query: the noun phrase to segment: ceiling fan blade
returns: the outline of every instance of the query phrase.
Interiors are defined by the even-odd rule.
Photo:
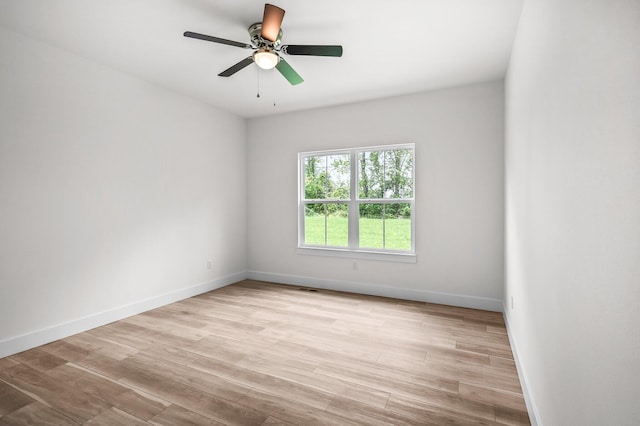
[[[183,35],[186,37],[192,38],[229,45],[242,48],[254,48],[250,44],[238,42],[221,38],[206,35],[187,31]]]
[[[341,45],[282,45],[281,51],[287,54],[292,55],[305,55],[318,56],[341,57],[343,52],[343,49]]]
[[[246,67],[252,63],[253,63],[253,58],[254,57],[250,56],[241,61],[220,73],[218,76],[227,77],[231,76],[232,75]]]
[[[300,75],[281,57],[280,60],[276,66],[279,72],[289,81],[291,85],[296,85],[301,83],[304,81]]]
[[[274,5],[266,3],[265,5],[262,24],[261,36],[265,39],[274,42],[277,40],[278,35],[280,31],[281,25],[285,12],[284,10]]]

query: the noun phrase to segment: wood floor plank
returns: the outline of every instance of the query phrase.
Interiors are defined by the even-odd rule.
[[[323,375],[350,382],[363,386],[378,390],[382,390],[391,394],[396,394],[419,398],[424,391],[425,386],[435,389],[457,392],[458,383],[450,380],[435,378],[431,380],[428,379],[422,380],[420,384],[407,380],[398,379],[390,380],[384,375],[362,370],[353,370],[331,364],[326,364],[316,369],[316,372]]]
[[[276,425],[281,426],[296,426],[292,423],[286,422],[273,416],[269,416],[265,422],[264,421],[263,426],[271,425],[272,426]]]
[[[517,393],[505,392],[481,386],[477,386],[466,383],[461,383],[460,386],[459,395],[464,398],[469,400],[492,404],[497,407],[503,407],[512,409],[518,411],[526,411],[526,407],[522,395]]]
[[[513,359],[513,355],[509,346],[501,346],[497,347],[481,343],[476,343],[462,342],[458,341],[455,346],[456,349],[458,349],[471,352],[475,352],[492,356],[495,356],[508,359]]]
[[[96,374],[72,364],[65,364],[49,371],[47,375],[54,379],[72,386],[73,388],[86,394],[95,397],[116,408],[132,415],[139,419],[147,420],[154,416],[167,407],[163,404],[143,396],[133,391],[129,388],[115,381],[111,381]]]
[[[174,404],[172,404],[148,422],[157,426],[174,426],[178,425],[183,426],[221,426],[225,423],[221,423]]]
[[[55,409],[36,401],[15,411],[8,415],[0,417],[0,426],[32,425],[47,426],[78,426],[79,424]]]
[[[6,369],[14,366],[19,365],[19,362],[14,360],[11,356],[3,358],[0,358],[0,370]]]
[[[127,377],[122,381],[173,403],[181,406],[201,415],[226,424],[262,424],[268,416],[249,407],[242,406],[234,402],[218,397],[194,387],[165,377],[158,373],[153,373],[146,371],[138,371],[135,376]]]
[[[436,362],[442,362],[450,364],[462,363],[476,365],[486,365],[490,364],[490,356],[485,354],[480,354],[476,352],[471,352],[453,348],[431,347],[427,351],[425,360]]]
[[[393,411],[405,412],[399,407],[409,407],[423,409],[428,412],[433,412],[457,418],[469,420],[481,419],[484,421],[494,421],[495,417],[495,407],[491,404],[474,401],[461,397],[462,396],[439,391],[432,390],[428,390],[419,398],[413,398],[397,395],[391,395],[388,401],[386,408]]]
[[[217,375],[213,374],[169,361],[143,355],[130,358],[123,362],[129,368],[138,373],[137,377],[128,375],[120,381],[131,384],[147,392],[153,392],[153,385],[164,380],[169,388],[179,388],[184,387],[191,392],[204,392],[211,396],[232,401],[236,400],[250,389]],[[179,402],[169,398],[168,401],[179,404]],[[163,388],[155,391],[158,396],[158,391],[163,392]]]
[[[192,367],[214,374],[220,375],[226,379],[240,384],[245,387],[258,390],[279,396],[284,399],[288,398],[291,395],[295,395],[297,402],[321,410],[325,410],[335,395],[269,374],[263,373],[252,368],[252,364],[244,367],[224,363],[208,358],[203,358],[191,364]]]
[[[332,413],[354,420],[360,424],[373,425],[404,425],[408,426],[417,424],[415,417],[407,417],[395,412],[383,408],[375,407],[349,399],[337,397],[331,403],[326,411]]]
[[[331,394],[356,401],[359,401],[374,407],[384,408],[389,397],[389,393],[331,378],[312,372],[317,368],[318,364],[308,364],[315,366],[310,369],[308,365],[302,368],[298,368],[299,362],[295,364],[278,360],[253,357],[247,357],[237,364],[242,365],[250,364],[252,369],[267,374],[275,374],[280,377],[293,382]]]
[[[62,340],[53,342],[40,347],[45,351],[58,357],[68,362],[71,362],[79,360],[91,354],[91,351],[87,349],[78,346]]]
[[[113,380],[119,380],[136,372],[124,365],[119,361],[96,352],[74,362],[74,364],[81,366],[93,372],[109,378]]]
[[[416,424],[458,425],[489,425],[494,426],[498,424],[492,419],[487,419],[482,416],[478,416],[476,412],[470,413],[463,411],[452,410],[448,408],[411,398],[407,398],[399,396],[392,396],[387,405],[388,410],[397,413],[401,414],[416,421]]]
[[[388,367],[403,371],[408,374],[422,374],[444,380],[453,380],[515,393],[521,393],[521,388],[517,375],[507,370],[489,365],[472,365],[460,363],[456,363],[432,361],[427,360],[423,362],[405,359],[384,358],[377,362]]]
[[[106,339],[94,336],[91,332],[86,332],[67,337],[64,341],[90,351],[93,353],[98,353],[117,360],[123,359],[130,355],[137,353],[137,349],[128,345],[124,342],[120,342],[116,340]]]
[[[431,365],[418,361],[410,362],[409,367],[401,368],[393,364],[383,364],[379,362],[373,362],[366,360],[356,360],[352,357],[332,354],[316,349],[315,353],[324,354],[314,359],[322,360],[315,372],[350,382],[357,383],[374,388],[382,389],[391,392],[387,387],[393,387],[407,391],[414,388],[417,393],[424,387],[455,393],[458,388],[458,382],[453,375],[446,376],[439,374],[438,370],[430,371],[426,368]],[[306,352],[302,356],[307,356]]]
[[[227,425],[349,425],[354,424],[487,425],[520,425],[530,423],[504,323],[500,313],[378,297],[246,280],[38,347],[0,360],[0,425],[52,424]]]
[[[515,426],[528,425],[529,423],[529,418],[527,412],[522,410],[516,410],[509,408],[498,406],[500,407],[496,407],[496,421],[500,424]]]
[[[0,417],[17,410],[36,401],[31,397],[5,382],[0,380]]]
[[[248,407],[253,407],[261,412],[267,413],[270,417],[274,417],[295,425],[358,425],[359,423],[353,419],[345,417],[302,404],[297,403],[295,397],[286,398],[257,390],[251,390],[238,401],[240,403]]]
[[[83,423],[91,419],[110,407],[110,405],[90,395],[86,395],[70,386],[59,382],[48,376],[21,363],[20,365],[0,372],[0,380],[10,384],[25,393],[32,395],[36,394],[47,405],[53,407],[67,417],[79,423]]]
[[[516,365],[513,359],[504,358],[490,355],[489,357],[490,361],[490,365],[499,368],[503,369],[507,371],[511,374],[517,375]]]
[[[146,349],[154,343],[160,341],[165,341],[164,337],[153,339],[153,337],[148,331],[148,329],[124,322],[119,322],[89,330],[89,334],[103,340],[120,344],[132,349],[136,352]]]
[[[112,408],[104,411],[97,416],[85,423],[85,425],[98,425],[121,426],[149,426],[149,423],[133,416],[116,408]]]
[[[15,361],[29,366],[34,369],[42,372],[54,368],[67,362],[66,360],[48,352],[41,348],[35,348],[31,350],[22,352],[11,357]]]

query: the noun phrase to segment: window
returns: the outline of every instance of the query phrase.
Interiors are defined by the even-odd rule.
[[[415,262],[414,233],[414,144],[329,151],[299,153],[299,253],[386,259],[393,256],[397,260]]]

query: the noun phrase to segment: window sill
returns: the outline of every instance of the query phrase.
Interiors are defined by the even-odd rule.
[[[417,258],[414,253],[380,252],[361,250],[353,250],[336,248],[314,247],[297,247],[296,254],[352,259],[394,262],[401,263],[417,263]]]

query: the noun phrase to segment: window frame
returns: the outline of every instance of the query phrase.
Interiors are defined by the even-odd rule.
[[[415,176],[416,168],[416,157],[415,144],[411,143],[396,144],[340,149],[298,152],[298,241],[296,253],[301,254],[368,260],[377,260],[410,263],[416,263],[415,240],[415,228],[416,208],[415,204],[416,184]],[[411,172],[413,197],[407,198],[385,198],[361,199],[359,187],[360,178],[359,157],[362,152],[394,150],[411,149],[413,156],[413,166]],[[411,250],[404,250],[369,248],[359,248],[359,231],[360,205],[365,203],[388,204],[410,204],[411,210]],[[350,157],[350,197],[346,199],[314,199],[306,200],[305,195],[305,158],[316,156],[344,155],[348,153]],[[348,216],[348,247],[321,245],[305,245],[305,208],[306,204],[347,204]]]

